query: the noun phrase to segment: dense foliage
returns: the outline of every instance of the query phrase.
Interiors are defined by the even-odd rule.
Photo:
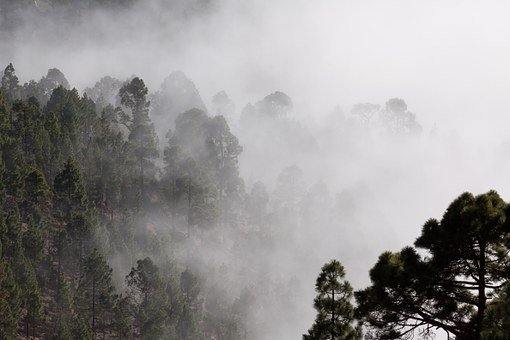
[[[235,307],[235,297],[218,305],[210,303],[215,289],[204,286],[199,273],[193,270],[192,253],[174,254],[170,250],[189,240],[192,230],[228,223],[234,218],[230,212],[244,187],[237,173],[237,157],[242,149],[222,117],[209,117],[201,110],[181,113],[165,147],[160,148],[149,114],[148,90],[142,79],[135,77],[125,82],[104,78],[100,86],[90,90],[97,102],[71,88],[61,72],[53,68],[38,82],[19,83],[12,63],[3,73],[0,92],[0,203],[2,210],[0,217],[0,336],[6,339],[18,336],[59,339],[126,338],[133,337],[149,339],[163,338],[186,339],[214,338],[239,339],[244,336],[239,307]],[[172,225],[164,229],[153,220],[169,214]],[[161,159],[164,167],[155,165]],[[118,98],[116,107],[110,103]],[[183,229],[185,237],[178,236]]]
[[[314,325],[303,339],[355,339],[357,335],[352,326],[355,314],[358,321],[365,324],[365,339],[398,339],[429,338],[441,330],[450,338],[459,340],[508,339],[510,335],[509,308],[508,300],[510,271],[510,222],[507,218],[510,208],[494,190],[476,197],[469,193],[464,193],[451,203],[440,221],[433,219],[427,221],[413,247],[407,247],[398,252],[384,252],[374,267],[370,270],[371,286],[355,293],[357,304],[354,312],[350,301],[352,289],[347,281],[339,281],[345,276],[342,265],[334,260],[324,266],[317,280],[316,288],[318,295],[314,303],[318,313]]]
[[[509,207],[494,190],[476,197],[469,193],[464,193],[451,203],[441,220],[430,219],[423,227],[422,232],[415,243],[415,247],[407,247],[396,253],[386,252],[380,256],[378,262],[370,271],[371,286],[356,293],[359,314],[371,327],[371,334],[378,339],[393,339],[410,338],[416,334],[428,335],[439,329],[459,340],[490,339],[507,339],[510,333],[505,313],[507,306],[507,284],[510,277],[510,260],[509,256],[510,226],[508,218]]]

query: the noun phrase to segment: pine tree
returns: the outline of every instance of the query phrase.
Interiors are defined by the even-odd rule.
[[[18,257],[23,255],[23,250],[22,239],[23,235],[22,231],[20,218],[19,211],[16,206],[12,206],[5,214],[5,230],[2,236],[2,241],[3,251],[2,255],[3,257],[12,261]]]
[[[314,306],[318,313],[315,322],[307,335],[303,335],[303,339],[308,340],[350,340],[361,339],[361,329],[353,327],[354,315],[354,309],[351,303],[353,292],[351,285],[344,280],[345,274],[343,266],[337,260],[333,260],[323,266],[321,272],[316,281],[316,290],[318,294],[314,301]]]
[[[217,179],[220,202],[226,206],[222,208],[226,214],[228,206],[226,199],[228,195],[233,198],[238,198],[243,185],[239,178],[238,169],[238,158],[242,151],[242,149],[236,136],[232,134],[228,125],[224,117],[217,116],[209,120],[206,136],[206,140],[208,155],[207,163],[211,168]]]
[[[21,166],[23,153],[21,144],[19,142],[18,133],[14,127],[14,119],[12,110],[10,105],[0,90],[0,154],[2,158],[3,176],[3,189],[5,193],[16,197],[21,189]]]
[[[18,78],[15,73],[15,70],[12,63],[8,63],[10,64],[5,68],[1,81],[1,85],[0,89],[5,95],[8,101],[12,102],[20,97],[20,89],[19,82]]]
[[[93,224],[90,219],[87,209],[87,199],[81,173],[76,163],[73,158],[68,158],[63,170],[55,176],[54,185],[54,190],[55,210],[56,214],[62,221],[64,226],[55,231],[54,237],[58,271],[60,274],[64,269],[69,274],[75,277],[79,277],[81,262],[84,256],[90,251],[93,232]]]
[[[61,86],[54,89],[51,93],[51,97],[44,108],[45,126],[50,138],[53,156],[60,160],[61,157],[67,158],[74,154],[79,145],[77,144],[79,133],[79,124],[80,114],[79,110],[80,104],[80,98],[76,90],[70,91]]]
[[[94,231],[96,226],[95,221],[92,220],[91,214],[78,212],[80,213],[74,213],[66,226],[67,248],[69,252],[68,257],[71,261],[68,262],[72,263],[74,259],[74,269],[78,272],[82,260],[92,251],[94,238],[93,240]]]
[[[0,150],[4,151],[7,146],[11,145],[14,141],[12,134],[12,118],[10,109],[10,105],[7,102],[4,94],[0,90]]]
[[[467,192],[462,194],[449,205],[441,220],[430,219],[423,225],[421,235],[415,240],[414,247],[408,246],[397,252],[386,252],[380,255],[378,261],[370,271],[371,286],[355,293],[358,304],[359,315],[372,326],[374,335],[381,338],[394,339],[419,333],[430,332],[434,329],[441,329],[457,339],[480,339],[488,307],[500,289],[509,278],[510,264],[508,245],[510,226],[508,217],[509,207],[494,190],[477,196]]]
[[[57,116],[54,112],[48,112],[45,110],[42,120],[46,141],[47,154],[44,169],[47,178],[53,179],[58,171],[60,171],[60,166],[65,162],[64,153],[65,146]]]
[[[175,166],[168,167],[180,157],[184,159],[191,158],[196,163],[195,168],[200,170],[200,181],[212,183],[206,187],[214,188],[216,192],[214,196],[215,204],[219,209],[219,216],[222,222],[232,221],[239,209],[239,204],[244,187],[238,172],[238,158],[242,150],[236,137],[232,134],[228,125],[223,117],[219,116],[211,118],[203,111],[196,108],[183,113],[177,117],[175,131],[169,134],[169,145],[165,152],[165,158],[167,165],[167,170],[176,170]],[[182,164],[193,164],[189,161]]]
[[[134,322],[137,327],[137,332],[142,338],[151,339],[161,337],[165,330],[165,321],[167,317],[168,301],[165,291],[164,283],[158,269],[149,257],[144,259],[137,261],[137,266],[131,270],[126,279],[129,291],[136,307]]]
[[[163,178],[160,180],[162,192],[168,203],[171,212],[177,217],[184,217],[188,228],[188,236],[190,236],[192,227],[198,226],[203,228],[213,226],[219,217],[218,194],[217,188],[212,181],[209,175],[190,154],[182,140],[184,131],[179,130],[173,133],[168,132],[168,144],[164,151],[164,159],[165,165]],[[181,122],[177,125],[181,128]]]
[[[80,171],[74,159],[69,157],[62,170],[55,178],[54,185],[56,209],[60,212],[60,217],[65,217],[69,220],[73,212],[78,212],[86,210],[86,195]]]
[[[95,337],[99,333],[105,334],[105,333],[111,322],[111,310],[113,309],[116,297],[114,293],[114,288],[112,282],[112,270],[100,252],[95,248],[90,255],[84,260],[81,279],[77,291],[77,307],[81,317],[88,321],[91,330]]]
[[[40,320],[42,315],[42,298],[40,288],[36,276],[35,271],[31,263],[28,259],[24,258],[15,264],[17,269],[19,278],[18,279],[22,293],[23,309],[25,310],[24,323],[25,334],[28,339],[32,332],[32,336],[36,336],[35,327]]]
[[[87,187],[89,191],[88,196],[98,209],[111,219],[113,210],[119,208],[120,200],[120,192],[122,179],[128,166],[128,158],[125,151],[127,145],[123,139],[121,132],[116,130],[117,118],[117,113],[111,106],[107,106],[102,112],[95,130],[93,140],[91,144],[87,149],[86,157],[84,162],[88,165],[89,170]]]
[[[155,134],[154,129],[149,117],[149,102],[147,98],[148,91],[142,79],[135,77],[120,89],[119,94],[121,100],[121,104],[129,110],[130,114],[124,112],[121,118],[129,130],[128,140],[135,163],[138,170],[137,178],[138,184],[137,201],[140,209],[146,200],[146,177],[149,177],[149,170],[154,170],[154,165],[152,160],[158,156],[157,138]]]
[[[72,300],[70,292],[70,285],[63,276],[57,273],[56,291],[56,295],[54,299],[56,310],[55,331],[53,339],[58,340],[65,340],[72,339],[72,335],[71,332],[72,328],[71,324],[72,318]]]
[[[41,222],[42,218],[48,214],[51,196],[51,189],[47,183],[43,173],[38,168],[31,168],[28,172],[24,179],[23,188],[23,199],[21,203],[22,211],[22,215],[24,215],[26,221],[37,223]]]
[[[21,318],[22,307],[21,294],[20,290],[10,266],[8,262],[1,258],[0,259],[0,335],[0,339],[5,339],[14,338],[17,333],[17,329]]]
[[[44,234],[42,229],[39,225],[29,224],[26,230],[23,234],[22,238],[22,242],[25,256],[36,265],[43,258],[44,238]]]
[[[26,101],[16,101],[12,106],[12,114],[15,118],[13,122],[13,127],[22,153],[21,156],[24,164],[44,166],[46,163],[46,158],[48,150],[47,135],[42,123],[43,119],[39,104],[35,98],[30,98]]]
[[[78,142],[79,134],[81,126],[81,122],[80,101],[80,97],[76,89],[73,89],[69,91],[64,90],[66,94],[65,100],[59,119],[64,137],[68,139],[75,148],[79,145]]]

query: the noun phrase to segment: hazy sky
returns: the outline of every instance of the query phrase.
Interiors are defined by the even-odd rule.
[[[397,96],[405,98],[412,110],[418,113],[423,124],[429,127],[436,123],[442,126],[461,124],[464,128],[505,130],[505,124],[490,124],[495,122],[506,122],[507,92],[510,85],[510,26],[507,22],[510,4],[504,1],[372,1],[302,0],[258,1],[223,0],[205,14],[181,16],[157,9],[160,1],[142,1],[142,8],[113,17],[101,14],[66,27],[61,24],[44,22],[35,29],[30,25],[16,41],[16,48],[2,51],[3,64],[13,58],[20,73],[27,76],[39,75],[51,65],[61,68],[73,84],[84,87],[105,73],[121,76],[139,73],[155,87],[172,70],[183,69],[196,83],[207,101],[219,89],[225,89],[243,105],[246,100],[253,100],[277,89],[288,92],[301,110],[316,115],[329,111],[335,104],[349,105],[362,101],[382,102],[391,97]]]

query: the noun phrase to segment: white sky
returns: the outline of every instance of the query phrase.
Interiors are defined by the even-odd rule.
[[[500,133],[505,132],[507,112],[507,92],[510,87],[510,26],[507,22],[510,3],[505,1],[370,1],[306,0],[254,1],[225,0],[219,11],[197,20],[182,22],[172,18],[156,23],[154,11],[115,19],[102,17],[64,30],[46,25],[18,39],[16,48],[1,54],[4,63],[13,58],[20,74],[31,76],[39,75],[50,66],[60,67],[75,85],[84,87],[106,72],[120,77],[139,73],[155,86],[172,70],[182,69],[193,79],[207,100],[220,89],[225,89],[235,97],[241,106],[248,100],[254,100],[277,89],[288,92],[298,107],[313,115],[327,113],[336,104],[348,106],[361,101],[384,102],[387,98],[397,96],[404,98],[426,126],[459,126],[485,132],[495,129]],[[65,39],[54,38],[59,29]]]

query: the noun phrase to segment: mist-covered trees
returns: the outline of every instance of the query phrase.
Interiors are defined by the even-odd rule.
[[[119,95],[119,91],[122,86],[122,81],[115,78],[109,76],[105,76],[98,81],[96,83],[93,87],[87,88],[84,91],[95,103],[98,110],[102,110],[109,105],[115,106],[119,104],[120,100]]]
[[[181,71],[174,71],[162,82],[160,89],[151,96],[151,117],[155,124],[157,133],[160,139],[164,139],[166,133],[175,127],[175,121],[179,115],[187,111],[195,109],[205,111],[206,107],[194,83]]]
[[[126,278],[130,296],[133,300],[132,303],[136,306],[133,313],[135,330],[142,338],[157,338],[162,336],[165,332],[165,322],[168,317],[167,314],[170,308],[165,291],[164,283],[157,267],[155,266],[150,258],[137,261],[137,266],[133,268]]]
[[[167,208],[176,214],[170,221],[176,223],[178,215],[187,217],[192,225],[214,226],[217,217],[219,188],[224,188],[223,196],[228,197],[228,180],[220,180],[227,166],[214,163],[224,146],[225,164],[232,164],[230,173],[237,179],[237,149],[231,149],[227,123],[217,125],[207,117],[196,124],[206,122],[210,125],[199,133],[188,131],[201,145],[202,155],[173,153],[184,143],[176,138],[175,150],[170,144],[165,155],[166,171],[159,177],[156,160],[159,155],[158,144],[149,115],[148,89],[140,78],[132,78],[121,87],[115,80],[105,79],[92,93],[100,104],[70,88],[62,73],[54,68],[39,82],[31,81],[20,87],[13,65],[9,65],[4,73],[0,95],[0,240],[0,337],[15,338],[91,339],[97,337],[143,337],[149,339],[160,337],[176,339],[181,335],[193,339],[208,334],[223,334],[222,323],[237,324],[235,316],[226,315],[214,320],[202,307],[203,292],[197,275],[180,263],[181,259],[169,251],[171,242],[177,248],[180,241],[172,239],[176,227],[154,221],[155,216],[167,218]],[[170,192],[159,189],[167,183],[172,183]],[[179,203],[184,200],[188,209],[180,210]],[[114,284],[126,280],[126,286]],[[122,272],[129,273],[124,279]]]
[[[127,127],[129,131],[128,141],[133,158],[133,160],[137,165],[138,169],[136,177],[136,181],[138,184],[138,191],[136,197],[137,206],[141,207],[147,199],[146,194],[146,184],[154,177],[154,165],[153,161],[158,155],[157,139],[154,132],[154,128],[149,118],[149,103],[147,99],[147,95],[148,91],[143,81],[139,78],[135,77],[121,88],[119,92],[121,103],[129,112],[123,112],[121,117],[122,121]]]
[[[216,115],[221,115],[230,122],[234,121],[235,115],[235,105],[228,95],[225,91],[221,91],[213,96],[212,101],[212,112]]]
[[[350,340],[361,339],[361,329],[357,327],[353,326],[354,316],[354,309],[351,303],[353,296],[353,292],[352,288],[348,282],[344,280],[345,274],[343,266],[337,260],[333,260],[323,266],[316,282],[316,288],[317,296],[314,301],[314,306],[317,311],[317,316],[313,325],[303,339],[308,340],[315,340],[328,339],[335,340],[339,339],[346,340]]]
[[[420,125],[415,121],[415,116],[412,112],[408,111],[407,105],[404,100],[397,98],[392,98],[387,101],[385,105],[385,109],[382,113],[381,119],[385,125],[388,130],[393,133],[398,134],[411,135],[420,133],[422,129]]]
[[[426,222],[414,247],[408,247],[396,253],[387,252],[381,255],[377,263],[370,271],[371,286],[356,293],[360,314],[374,329],[374,333],[378,338],[393,339],[412,336],[415,332],[427,333],[435,329],[441,329],[458,339],[481,339],[488,308],[496,293],[509,281],[508,251],[509,227],[507,219],[508,205],[493,191],[477,196],[467,193],[463,194],[451,203],[440,221],[433,219]]]
[[[1,90],[5,95],[7,100],[11,102],[20,97],[21,93],[20,94],[21,89],[19,85],[18,77],[16,76],[14,68],[12,62],[4,69],[1,81]]]
[[[20,84],[14,67],[11,62],[4,70],[1,80],[1,89],[4,96],[7,101],[12,103],[16,100],[23,99],[35,98],[40,105],[44,105],[49,99],[53,90],[61,85],[65,89],[69,89],[69,83],[61,71],[55,68],[49,69],[46,76],[42,77],[38,82],[31,80],[22,85]]]
[[[379,112],[380,108],[380,106],[376,104],[366,103],[360,103],[355,105],[354,105],[351,110],[351,114],[355,116],[359,117],[360,121],[361,121],[362,125],[367,126],[371,123],[372,118]]]
[[[253,104],[249,103],[241,110],[237,131],[241,144],[245,147],[244,158],[253,165],[250,171],[256,179],[266,182],[270,181],[269,174],[274,176],[284,168],[296,162],[298,158],[306,157],[310,155],[317,154],[318,150],[317,136],[312,133],[310,127],[302,124],[294,110],[293,100],[286,94],[279,90],[266,96]],[[262,168],[259,164],[265,164]]]
[[[169,143],[164,153],[166,165],[164,179],[166,186],[164,187],[166,194],[175,199],[184,198],[188,206],[186,210],[194,221],[208,221],[209,226],[217,214],[223,221],[235,219],[237,210],[235,204],[239,202],[244,189],[243,184],[238,172],[238,157],[242,150],[237,139],[231,132],[224,118],[220,116],[214,117],[208,117],[205,112],[195,109],[181,114],[176,120],[176,128],[168,135]]]
[[[0,297],[0,333],[13,337],[91,339],[95,337],[193,339],[247,339],[267,336],[275,330],[262,327],[270,317],[276,323],[287,323],[281,332],[287,331],[298,317],[280,312],[297,309],[299,277],[288,275],[296,253],[300,265],[310,260],[306,241],[320,241],[319,227],[333,221],[348,225],[337,245],[352,244],[364,233],[355,221],[359,204],[372,205],[357,189],[334,197],[330,183],[324,179],[310,185],[299,166],[290,166],[283,155],[291,151],[313,151],[316,146],[313,136],[292,118],[292,101],[280,91],[247,108],[239,128],[260,142],[260,162],[254,164],[264,172],[272,165],[283,169],[274,186],[256,182],[246,190],[238,169],[243,146],[223,116],[212,116],[203,108],[172,112],[177,119],[168,125],[165,108],[176,93],[151,95],[142,78],[134,77],[124,82],[106,77],[84,95],[71,88],[60,71],[52,70],[41,81],[18,85],[13,65],[8,67],[0,94]],[[507,293],[501,289],[507,281],[507,206],[494,192],[478,197],[463,195],[448,211],[442,221],[429,220],[414,248],[383,254],[371,273],[372,285],[357,293],[357,314],[375,337],[397,338],[430,328],[443,328],[459,339],[473,335],[498,336],[505,334]],[[338,262],[327,263],[317,281],[316,320],[306,337],[312,339],[352,339],[360,337],[351,302],[352,291]],[[384,108],[370,104],[359,105],[353,113],[370,125],[384,113],[398,135],[410,135],[415,121],[402,100],[390,100]],[[157,111],[148,98],[163,99],[159,119],[163,128],[173,127],[160,145],[150,114]],[[224,93],[214,97],[215,113],[233,114],[234,105]],[[188,90],[189,83],[176,81],[172,86]]]
[[[354,125],[358,124],[365,132],[370,131],[370,129],[397,137],[416,136],[420,134],[422,130],[421,125],[417,122],[415,114],[408,110],[406,102],[400,98],[392,98],[387,101],[383,107],[381,105],[369,103],[362,103],[356,104],[352,107],[351,112],[352,118],[349,122]]]

